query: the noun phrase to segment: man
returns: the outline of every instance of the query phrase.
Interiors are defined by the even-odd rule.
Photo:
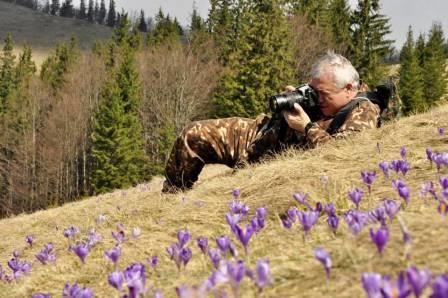
[[[284,148],[292,145],[304,148],[314,147],[329,141],[330,139],[344,137],[368,128],[374,128],[378,126],[380,113],[380,107],[357,93],[360,91],[359,74],[348,60],[342,56],[329,52],[315,63],[312,69],[310,86],[315,90],[318,96],[319,115],[308,115],[300,105],[295,102],[293,111],[283,111],[281,116],[270,118],[265,115],[261,115],[253,119],[235,117],[231,118],[207,120],[194,122],[187,126],[176,140],[166,165],[166,179],[162,192],[171,192],[191,188],[205,164],[215,163],[224,164],[230,167],[237,167],[247,162],[253,162],[257,161],[268,153],[278,152]],[[295,87],[287,86],[287,92],[295,92]],[[287,123],[286,127],[282,128],[282,123]],[[310,116],[315,119],[313,123]]]

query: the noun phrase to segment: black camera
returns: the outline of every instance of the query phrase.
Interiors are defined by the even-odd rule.
[[[299,85],[294,92],[285,93],[274,95],[269,97],[269,102],[270,108],[273,113],[278,113],[284,110],[288,110],[289,111],[293,110],[294,103],[299,103],[307,113],[314,110],[318,109],[318,96],[315,90],[311,86],[307,84]]]

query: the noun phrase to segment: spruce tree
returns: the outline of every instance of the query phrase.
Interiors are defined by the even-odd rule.
[[[147,32],[148,30],[146,21],[144,12],[145,11],[141,10],[139,19],[138,30],[141,32]]]
[[[15,77],[14,73],[15,63],[15,56],[13,53],[13,49],[14,45],[11,34],[8,33],[5,39],[1,57],[0,58],[0,114],[1,115],[8,110],[8,101],[10,96],[15,89]]]
[[[350,34],[350,22],[351,12],[350,7],[347,0],[331,0],[328,7],[328,13],[327,17],[326,22],[327,27],[331,33],[332,37],[334,41],[337,45],[344,45],[346,48],[346,50],[350,50],[352,47],[352,42]]]
[[[100,4],[100,8],[99,9],[97,22],[100,24],[104,24],[106,15],[106,11],[105,2],[104,0],[101,0]]]
[[[300,14],[304,15],[311,24],[325,27],[327,20],[327,15],[329,11],[329,0],[293,0],[291,2],[293,7],[293,11]]]
[[[431,106],[445,95],[447,88],[447,76],[446,69],[447,65],[444,50],[444,35],[442,27],[440,23],[434,23],[429,33],[427,42],[425,48],[425,54],[423,68],[424,92],[425,98]]]
[[[208,31],[211,33],[217,47],[220,51],[220,55],[219,59],[222,65],[226,65],[228,62],[230,54],[235,48],[235,42],[239,30],[238,19],[241,14],[240,5],[236,5],[232,0],[210,0],[211,7],[209,11],[207,22]],[[243,1],[237,1],[238,3],[243,3]]]
[[[391,51],[391,46],[393,41],[385,39],[390,32],[390,28],[389,19],[380,13],[380,7],[379,0],[358,0],[358,5],[352,15],[351,24],[353,45],[350,57],[352,62],[360,74],[362,79],[370,85],[375,86],[381,79],[385,73],[384,65],[382,65],[383,60]]]
[[[283,11],[282,1],[274,0],[266,0],[244,3],[239,20],[240,31],[236,40],[235,49],[229,57],[229,61],[214,96],[215,114],[220,117],[231,116],[236,116],[252,117],[262,112],[266,112],[268,104],[266,96],[278,93],[287,83],[292,81],[293,73],[292,48],[289,43],[290,31]]]
[[[60,4],[59,0],[52,0],[50,13],[52,14],[50,15],[57,15],[59,12],[60,8]]]
[[[75,15],[74,12],[73,3],[72,5],[72,0],[65,0],[61,7],[60,12],[60,16],[63,17],[71,18]]]
[[[407,39],[401,50],[400,59],[401,68],[400,66],[398,89],[403,105],[403,112],[406,114],[421,112],[427,108],[423,96],[423,80],[413,38],[412,28],[409,27]]]
[[[49,0],[46,0],[45,4],[42,11],[46,14],[50,14],[51,10],[51,8]]]
[[[115,27],[116,23],[116,15],[115,6],[115,2],[114,0],[110,0],[109,4],[109,8],[107,18],[107,26],[111,27]]]
[[[416,42],[416,55],[418,59],[419,65],[419,66],[423,68],[424,63],[425,59],[425,47],[426,47],[424,34],[420,33],[418,38]]]
[[[156,24],[154,30],[148,34],[147,44],[151,46],[163,44],[175,44],[179,42],[183,32],[181,27],[175,18],[173,21],[168,14],[165,16],[161,8],[160,8],[158,13],[155,18]]]
[[[191,20],[189,28],[190,28],[190,34],[193,35],[197,33],[205,32],[206,28],[206,26],[205,22],[199,14],[196,7],[194,5],[193,7],[193,11],[191,16]]]
[[[87,20],[92,23],[95,21],[94,7],[94,3],[93,0],[89,0],[88,8],[87,13]]]
[[[92,155],[94,160],[93,183],[95,193],[101,193],[117,188],[129,187],[148,178],[148,159],[143,151],[142,128],[138,115],[140,100],[140,84],[135,65],[134,50],[132,43],[133,36],[129,36],[130,24],[127,18],[123,16],[120,26],[116,29],[114,39],[115,44],[120,47],[120,51],[122,55],[122,61],[118,69],[110,68],[110,75],[101,93],[100,107],[96,116],[94,130],[92,134]]]
[[[86,9],[86,5],[85,0],[81,0],[79,10],[79,18],[81,19],[85,19],[87,18]]]
[[[99,23],[97,22],[99,22],[99,5],[97,0],[95,0],[94,13],[95,22]]]

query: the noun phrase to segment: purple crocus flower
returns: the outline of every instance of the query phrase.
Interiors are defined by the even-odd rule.
[[[119,271],[117,271],[110,273],[108,276],[108,282],[110,285],[118,290],[121,290],[124,280],[124,276],[123,272]]]
[[[441,127],[437,129],[439,135],[442,136],[445,134],[445,128]]]
[[[89,249],[87,245],[84,243],[79,243],[74,247],[74,251],[77,256],[79,257],[83,264],[84,262],[85,264],[85,259],[89,253]]]
[[[364,226],[367,224],[368,220],[368,215],[362,212],[355,210],[348,210],[345,214],[344,218],[350,230],[354,235],[358,235]]]
[[[405,146],[402,146],[400,149],[400,156],[404,159],[405,159],[407,154],[407,150]]]
[[[49,293],[46,294],[42,293],[36,293],[38,294],[33,294],[31,298],[51,298],[51,294]]]
[[[424,289],[430,284],[431,280],[431,274],[429,270],[428,269],[420,270],[415,267],[409,267],[406,272],[408,280],[416,297],[419,298],[421,295]]]
[[[382,224],[382,225],[386,225],[386,212],[384,207],[382,206],[380,206],[368,212],[368,214],[370,218],[373,222],[378,222]]]
[[[216,269],[218,269],[219,268],[219,264],[222,258],[220,251],[216,249],[209,249],[208,252],[209,257],[213,264]]]
[[[290,209],[289,207],[286,213],[287,217],[289,218],[291,222],[295,222],[297,218],[297,214],[298,210],[296,207],[291,207]]]
[[[180,248],[184,247],[191,238],[191,233],[185,230],[181,230],[177,232],[178,243]]]
[[[56,260],[56,256],[53,252],[53,249],[54,247],[52,243],[47,243],[49,244],[45,245],[43,249],[37,254],[36,253],[36,257],[42,264],[46,264],[49,262],[53,262]]]
[[[184,264],[185,267],[191,259],[192,257],[192,252],[190,248],[182,248],[181,251],[180,256],[183,264]]]
[[[249,211],[249,207],[243,203],[239,201],[233,200],[229,205],[229,207],[230,211],[234,214],[240,214],[244,216],[248,214]]]
[[[245,228],[246,229],[243,229],[237,225],[235,227],[237,231],[237,236],[240,241],[244,247],[246,255],[248,251],[247,248],[249,242],[254,233],[254,230],[251,225],[247,224]]]
[[[318,261],[321,262],[324,267],[326,274],[327,279],[330,279],[330,275],[331,271],[332,263],[331,259],[328,253],[325,249],[319,247],[315,249],[315,256]]]
[[[411,293],[412,291],[405,278],[403,272],[401,272],[397,280],[393,281],[390,276],[385,276],[383,279],[383,285],[381,291],[382,297],[385,298],[404,298],[408,297]]]
[[[227,272],[233,292],[235,297],[237,297],[240,284],[242,280],[246,274],[247,270],[243,261],[233,262],[227,261],[226,265],[227,269]]]
[[[426,150],[426,154],[427,158],[429,161],[432,166],[433,158],[433,152],[432,148],[427,148]]]
[[[443,274],[438,277],[435,280],[432,286],[432,293],[429,298],[447,298],[448,296],[448,275],[444,274]]]
[[[203,254],[206,254],[208,249],[208,238],[206,237],[201,237],[197,239],[197,244],[198,246],[201,250]]]
[[[392,186],[397,190],[400,197],[404,199],[406,205],[408,204],[410,191],[408,187],[405,183],[405,182],[399,179],[392,181]]]
[[[333,203],[329,203],[324,206],[324,209],[326,213],[330,218],[330,216],[334,216],[336,215],[336,211],[335,207]]]
[[[371,189],[372,185],[376,178],[376,173],[375,171],[371,172],[367,171],[362,171],[361,174],[362,179],[365,184],[367,185],[369,191],[369,195],[371,193]]]
[[[63,233],[66,238],[70,238],[74,236],[80,232],[79,228],[76,228],[78,227],[71,225],[73,226],[67,227],[69,228],[64,229],[64,233]]]
[[[80,288],[76,283],[72,286],[68,283],[67,282],[63,290],[62,297],[63,298],[89,298],[93,297],[93,291],[89,288]]]
[[[439,180],[439,182],[442,188],[444,189],[448,189],[448,177],[440,177]]]
[[[437,201],[438,199],[438,195],[437,197],[436,191],[434,187],[434,185],[432,181],[426,181],[421,184],[421,188],[420,195],[423,199],[425,197],[427,193],[430,193]]]
[[[117,244],[120,244],[127,240],[124,230],[119,229],[121,230],[117,231],[112,231],[111,233],[113,238],[116,240]]]
[[[390,165],[390,168],[394,170],[397,174],[401,172],[404,176],[408,172],[410,168],[409,163],[405,160],[393,160]]]
[[[395,201],[390,199],[386,199],[383,203],[384,208],[386,213],[389,217],[391,221],[392,221],[395,216],[399,211],[401,207],[401,203]]]
[[[333,232],[334,233],[336,233],[339,223],[339,217],[335,215],[331,215],[333,216],[329,216],[327,220],[328,225]]]
[[[106,257],[116,265],[121,255],[121,251],[120,247],[115,247],[108,251],[105,251],[104,253],[105,257]]]
[[[289,217],[285,217],[281,218],[282,225],[285,229],[289,229],[291,228],[293,223]]]
[[[12,258],[7,262],[8,266],[13,272],[11,279],[19,279],[19,277],[30,272],[31,270],[31,263],[29,263],[25,261],[21,261],[17,258]]]
[[[309,193],[299,192],[293,194],[293,198],[299,203],[305,206],[310,210],[312,209],[312,208],[308,202],[307,199],[309,195]]]
[[[315,211],[299,211],[297,214],[299,220],[302,225],[305,234],[308,234],[312,227],[313,226],[317,223],[319,217],[319,213]]]
[[[388,180],[389,176],[389,164],[385,161],[381,161],[378,165],[379,167],[382,171],[384,175]]]
[[[161,289],[157,289],[154,294],[153,297],[154,298],[164,298],[164,297],[163,293]]]
[[[167,247],[167,251],[170,256],[171,260],[173,260],[177,266],[178,270],[180,270],[182,265],[186,266],[189,261],[191,258],[192,254],[191,249],[183,247],[184,248],[180,247],[177,243],[173,243],[168,249]]]
[[[236,188],[232,190],[232,195],[234,199],[236,199],[241,195],[241,191],[240,188]]]
[[[357,188],[356,188],[353,190],[348,192],[348,195],[349,197],[355,205],[357,210],[358,208],[359,210],[359,204],[362,198],[363,192],[361,189]]]
[[[34,240],[33,236],[31,235],[27,235],[25,238],[26,243],[31,247],[32,247]]]
[[[439,171],[440,171],[442,165],[448,165],[448,153],[434,153],[432,157],[433,162],[436,164],[438,172]]]
[[[260,293],[267,285],[271,284],[271,277],[269,265],[269,261],[263,259],[259,259],[257,262],[256,267],[256,277],[255,282],[257,287]]]
[[[227,252],[230,248],[231,242],[229,238],[226,236],[225,235],[218,237],[216,240],[217,245],[220,250],[225,254],[227,253]]]
[[[147,259],[148,263],[149,264],[151,268],[155,269],[155,268],[158,264],[158,256],[152,256]]]
[[[146,270],[144,265],[140,263],[134,263],[130,266],[124,270],[124,277],[129,290],[129,297],[139,297],[145,293],[146,274]]]
[[[227,213],[226,216],[226,220],[230,227],[232,233],[236,234],[235,226],[240,220],[242,215],[240,214]]]
[[[380,254],[382,254],[383,250],[389,239],[389,232],[387,227],[385,226],[381,226],[377,231],[376,233],[372,227],[370,230],[370,235],[372,240],[375,244],[377,247]]]
[[[90,229],[88,233],[88,238],[86,243],[90,250],[93,246],[95,246],[98,242],[102,241],[102,237],[100,234],[96,233],[95,229]]]
[[[363,273],[361,278],[363,287],[366,293],[368,298],[377,298],[381,297],[381,286],[382,278],[380,274],[376,273]]]

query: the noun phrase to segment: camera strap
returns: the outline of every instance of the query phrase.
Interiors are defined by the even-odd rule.
[[[334,135],[343,124],[345,121],[348,115],[357,104],[364,101],[370,100],[366,97],[362,97],[363,94],[361,94],[354,98],[339,111],[334,117],[327,130],[326,130],[330,135]]]

